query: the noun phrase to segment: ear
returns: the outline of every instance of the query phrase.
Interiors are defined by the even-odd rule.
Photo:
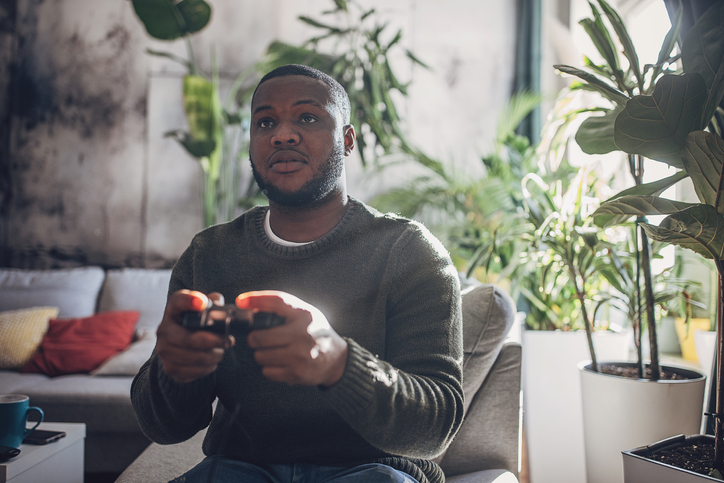
[[[343,131],[345,151],[345,156],[349,156],[354,149],[356,141],[356,134],[353,125],[350,124],[343,127]]]

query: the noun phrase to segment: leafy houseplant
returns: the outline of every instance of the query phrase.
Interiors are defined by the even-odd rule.
[[[204,226],[208,226],[234,218],[239,198],[248,206],[261,196],[252,179],[240,196],[239,185],[241,181],[241,162],[249,151],[246,144],[247,130],[242,107],[243,101],[236,102],[242,83],[252,72],[244,72],[235,79],[223,104],[221,99],[218,73],[215,65],[210,79],[203,75],[198,67],[189,36],[208,26],[212,11],[211,6],[203,0],[133,0],[134,11],[145,27],[149,35],[157,39],[171,41],[182,38],[186,41],[188,59],[180,58],[170,53],[147,50],[149,54],[168,58],[181,64],[188,70],[183,79],[183,103],[189,131],[176,130],[165,133],[178,141],[190,155],[197,159],[203,173],[202,196]]]
[[[323,12],[324,21],[301,15],[299,20],[321,32],[297,46],[277,41],[268,46],[265,58],[260,61],[258,69],[265,72],[282,65],[293,63],[304,64],[318,69],[334,77],[345,89],[351,101],[352,122],[357,133],[357,142],[363,166],[372,160],[377,164],[381,154],[387,154],[397,151],[426,160],[425,155],[409,144],[401,128],[401,120],[394,97],[396,93],[406,97],[408,84],[400,82],[394,71],[390,58],[401,48],[402,29],[389,36],[386,23],[374,8],[366,8],[360,3],[353,0],[333,0],[334,8]],[[412,52],[404,48],[404,54],[415,64],[426,67]]]
[[[656,64],[642,67],[628,32],[619,15],[605,0],[596,0],[600,9],[590,2],[593,18],[582,19],[581,23],[603,59],[603,64],[597,64],[586,55],[583,69],[562,65],[555,66],[559,71],[578,77],[579,81],[571,85],[571,91],[581,90],[598,92],[606,101],[603,106],[583,109],[579,112],[604,113],[587,118],[580,126],[575,137],[582,150],[589,154],[603,154],[619,150],[614,138],[614,123],[630,99],[638,95],[649,95],[654,91],[657,80],[665,73],[671,72],[672,55],[679,33],[681,16],[676,19],[664,40]],[[651,255],[649,243],[645,233],[640,231],[640,251],[641,260],[635,281],[639,280],[638,273],[643,273],[645,298],[644,311],[637,311],[638,317],[633,320],[636,347],[641,348],[640,338],[643,312],[648,322],[651,359],[650,367],[652,380],[660,379],[660,369],[655,317],[654,289],[651,271]],[[643,184],[644,162],[642,155],[628,154],[629,169],[636,185]],[[638,357],[639,377],[644,377],[643,357],[639,350]],[[616,35],[622,47],[622,52],[618,51],[611,30]],[[605,17],[611,25],[610,31],[604,22]],[[628,69],[624,72],[623,67],[627,61]],[[686,175],[677,175],[678,180]],[[637,282],[636,293],[640,293]]]
[[[724,93],[724,5],[719,2],[707,11],[687,34],[683,41],[682,54],[683,73],[666,74],[654,79],[656,83],[646,87],[639,81],[640,92],[630,97],[609,84],[589,80],[587,85],[608,94],[609,99],[627,97],[626,101],[607,111],[605,135],[599,130],[600,137],[632,156],[642,156],[660,161],[681,170],[674,175],[656,182],[639,185],[620,193],[601,205],[594,215],[598,223],[605,226],[623,222],[632,218],[653,215],[668,215],[658,226],[641,221],[640,225],[648,237],[690,249],[713,261],[719,274],[717,327],[720,341],[724,326],[722,282],[724,278],[724,180],[722,166],[724,159],[721,116]],[[715,436],[715,460],[713,466],[721,472],[724,468],[724,456],[722,444],[721,419],[724,414],[724,397],[721,392],[722,363],[721,344],[718,344],[718,387]],[[664,190],[687,176],[691,179],[700,203],[686,203],[665,199],[660,196]],[[622,43],[635,79],[639,79],[632,45],[626,42],[622,24],[614,16],[612,21]],[[681,16],[678,12],[658,60],[663,61],[677,36]],[[579,130],[579,137],[592,136],[592,131],[582,134]],[[652,339],[652,367],[655,347]],[[652,303],[647,293],[647,306]]]

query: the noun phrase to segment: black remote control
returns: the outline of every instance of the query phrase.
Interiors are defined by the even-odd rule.
[[[19,449],[2,445],[0,445],[0,461],[6,461],[16,456],[20,453]]]
[[[184,313],[182,324],[184,328],[194,331],[203,330],[224,334],[231,330],[240,330],[246,332],[259,329],[265,329],[281,325],[285,322],[285,318],[274,313],[263,312],[241,309],[232,304],[222,306],[213,305],[200,312],[190,311]]]

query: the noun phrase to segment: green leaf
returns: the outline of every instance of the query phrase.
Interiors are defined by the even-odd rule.
[[[620,66],[617,53],[609,32],[608,32],[597,9],[589,2],[595,19],[584,18],[578,22],[585,30],[598,51],[614,72],[620,71]]]
[[[620,113],[615,122],[615,142],[620,149],[630,154],[637,154],[664,162],[678,168],[682,167],[681,155],[688,133],[699,128],[699,124],[706,96],[706,87],[700,74],[685,74],[681,76],[667,75],[662,76],[657,83],[652,96],[639,95],[628,101],[624,110]]]
[[[617,105],[613,110],[607,110],[603,116],[590,116],[581,124],[575,136],[576,141],[583,151],[588,154],[606,154],[619,149],[614,142],[614,123],[619,113],[623,110],[623,106]]]
[[[607,3],[603,0],[598,0],[603,10],[614,29],[622,45],[624,54],[628,60],[631,69],[636,79],[640,90],[643,90],[643,79],[640,68],[639,61],[635,48],[624,23],[616,11]]]
[[[299,16],[298,19],[303,22],[315,27],[319,28],[326,29],[333,33],[343,33],[344,31],[336,27],[330,26],[305,16]]]
[[[705,80],[707,88],[710,88],[716,75],[718,69],[724,56],[724,3],[718,1],[702,15],[687,33],[682,48],[682,60],[685,73],[700,73]]]
[[[150,49],[146,49],[146,53],[156,56],[160,57],[164,57],[177,62],[182,65],[190,72],[192,71],[193,67],[192,63],[185,59],[181,57],[171,53],[158,51]]]
[[[413,54],[411,51],[407,50],[405,52],[406,56],[412,60],[415,63],[427,69],[430,69],[430,67]]]
[[[641,224],[648,236],[652,239],[677,245],[694,251],[704,257],[718,261],[724,260],[724,215],[718,213],[714,207],[702,204],[698,204],[690,208],[669,216],[658,226],[647,224]]]
[[[396,34],[395,36],[387,45],[383,50],[386,53],[390,48],[401,40],[402,36],[402,29],[399,29]]]
[[[632,217],[636,217],[652,215],[664,215],[676,213],[696,205],[690,203],[686,203],[670,200],[656,196],[638,196],[628,195],[609,201],[602,203],[599,207],[592,215],[596,224],[602,227],[617,225],[627,222]]]
[[[671,28],[667,33],[658,54],[657,65],[660,65],[668,61],[671,56],[671,54],[675,47],[680,35],[683,12],[682,6],[680,5],[675,14],[673,19]]]
[[[625,105],[629,99],[626,95],[594,75],[580,69],[571,66],[558,64],[553,67],[564,73],[578,77],[594,88],[605,97],[609,99],[617,105]]]
[[[210,155],[216,144],[215,138],[216,120],[214,109],[214,97],[216,92],[213,84],[203,77],[188,75],[183,78],[183,101],[189,128],[190,143],[194,143],[193,155],[197,157]],[[211,145],[211,151],[200,153],[199,149],[206,148]]]
[[[175,139],[193,156],[197,158],[203,158],[207,160],[207,156],[214,151],[216,144],[213,139],[200,141],[192,139],[186,132],[175,130],[164,133],[164,137],[171,137]],[[202,161],[202,169],[208,170],[208,160],[204,164]]]
[[[724,139],[714,134],[702,131],[697,131],[690,134],[687,139],[683,155],[684,168],[691,178],[700,201],[714,207],[719,213],[724,214],[724,172],[722,168],[724,161]]]
[[[657,196],[678,182],[688,177],[688,175],[684,170],[675,172],[675,174],[657,181],[635,186],[622,191],[607,201],[630,195],[639,196]]]
[[[701,74],[709,91],[706,108],[703,116],[702,127],[707,124],[724,96],[724,3],[719,2],[710,8],[700,17],[685,37],[682,49],[682,60],[684,72]]]
[[[144,25],[149,35],[159,40],[174,40],[184,36],[201,30],[209,23],[211,16],[211,6],[203,0],[182,0],[177,3],[171,0],[133,0],[132,2],[135,13]]]

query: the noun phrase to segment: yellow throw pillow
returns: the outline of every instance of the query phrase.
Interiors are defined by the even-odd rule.
[[[41,343],[48,329],[50,319],[58,316],[59,311],[58,307],[35,307],[31,308],[0,312],[0,369],[19,370],[31,359]]]

